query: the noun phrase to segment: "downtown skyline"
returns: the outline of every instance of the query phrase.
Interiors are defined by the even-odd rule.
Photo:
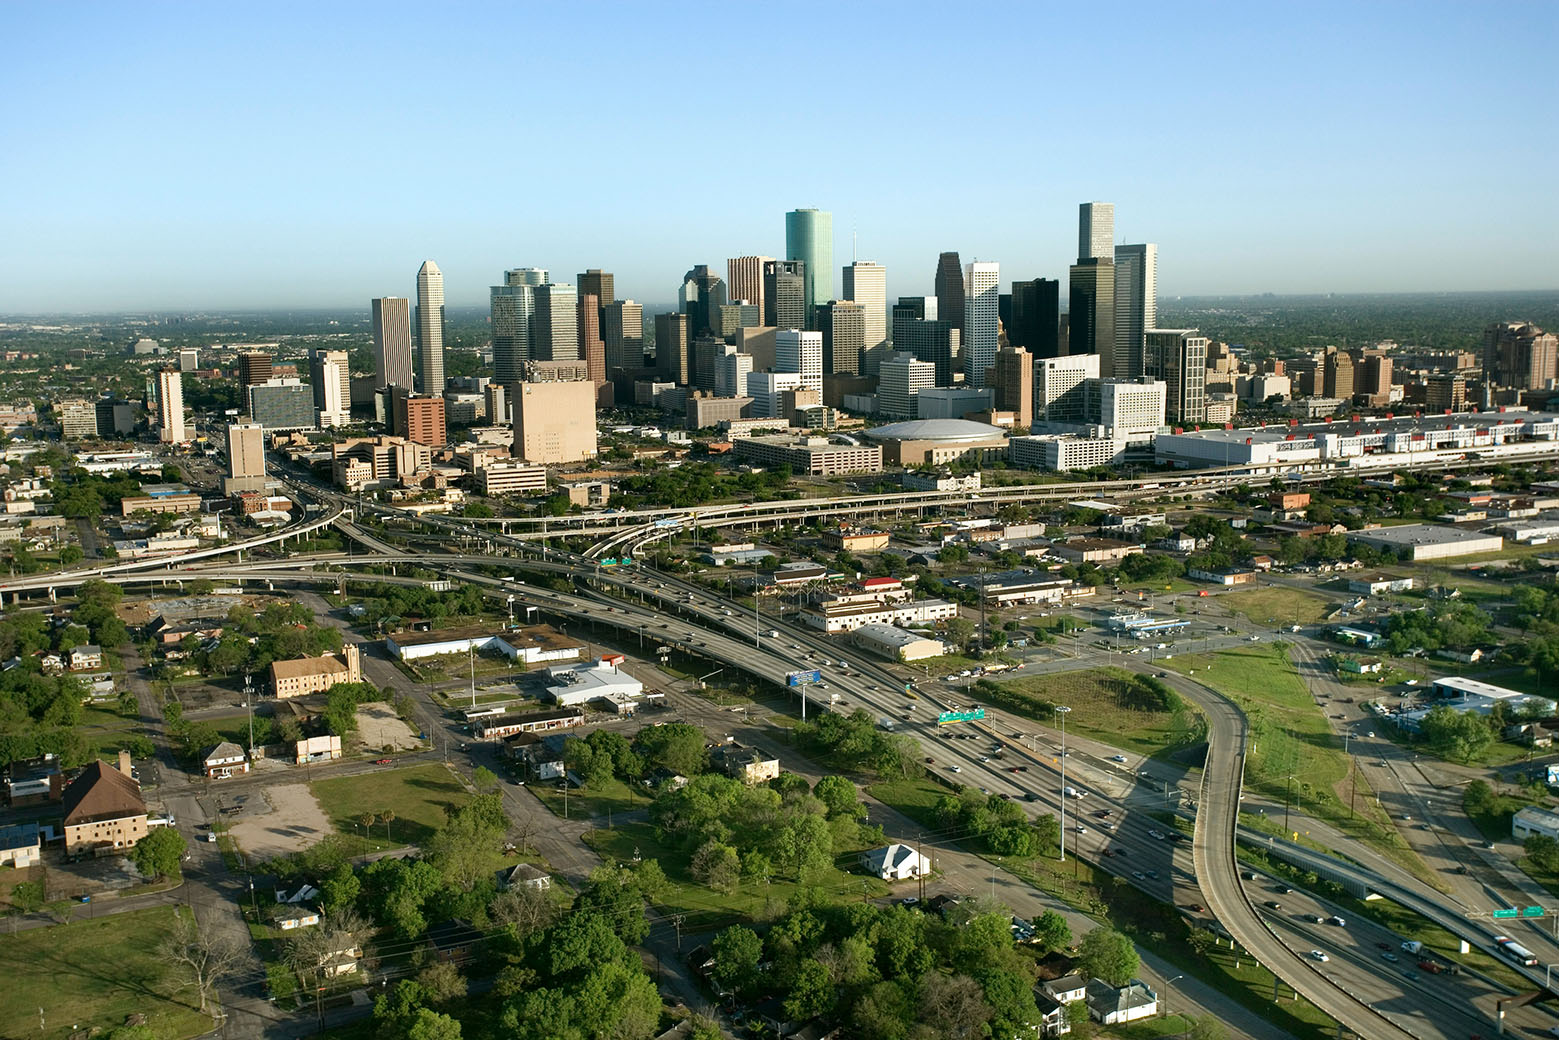
[[[377,33],[362,34],[363,6],[258,13],[190,7],[103,11],[83,26],[58,9],[7,9],[3,22],[25,47],[0,77],[17,99],[4,168],[16,199],[0,264],[0,312],[363,306],[369,297],[414,296],[416,265],[432,257],[445,274],[449,307],[481,306],[506,269],[613,270],[619,299],[671,300],[681,271],[739,256],[786,256],[785,212],[810,206],[833,214],[833,284],[854,257],[886,268],[888,298],[930,293],[939,252],[1001,264],[1003,281],[1064,277],[1076,254],[1077,203],[1097,199],[1116,203],[1115,243],[1158,242],[1163,266],[1160,296],[1254,293],[1438,291],[1551,288],[1559,205],[1544,180],[1555,146],[1544,130],[1555,89],[1488,73],[1472,56],[1499,51],[1514,66],[1537,61],[1557,35],[1552,5],[1516,4],[1485,10],[1443,6],[1308,9],[1300,26],[1282,12],[1244,11],[1236,28],[1214,8],[1188,15],[1137,5],[1110,25],[1108,78],[1083,79],[1101,57],[1056,43],[1089,32],[1086,16],[1061,8],[1005,8],[1002,33],[955,22],[925,34],[913,8],[880,23],[868,12],[830,11],[830,33],[809,35],[801,56],[759,43],[779,29],[779,14],[743,10],[688,37],[660,10],[613,6],[599,23],[567,10],[455,9],[411,34],[415,8],[391,6]],[[787,82],[786,92],[734,91],[711,110],[706,141],[754,133],[759,147],[705,154],[666,129],[685,89],[696,83]],[[615,144],[578,150],[570,111],[602,112]],[[848,86],[874,81],[865,118],[820,118],[801,136],[780,130],[807,112],[861,111]],[[666,77],[655,56],[674,40],[698,53],[692,79]],[[501,87],[518,73],[542,87],[533,103],[509,104]],[[956,157],[935,142],[955,119],[960,143]],[[547,89],[573,96],[568,107],[544,101]],[[823,7],[786,9],[798,24]],[[418,147],[420,132],[433,132],[439,148]],[[1087,81],[1091,105],[1069,103]]]

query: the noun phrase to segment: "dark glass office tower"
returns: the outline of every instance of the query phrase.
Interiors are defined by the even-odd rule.
[[[965,321],[965,292],[963,271],[958,252],[940,253],[934,281],[934,288],[938,303],[938,318],[963,332]]]
[[[1036,357],[1061,357],[1059,335],[1059,281],[1046,279],[1012,282],[1011,321],[1006,325],[1008,341],[1012,346],[1024,348]]]
[[[1100,359],[1100,377],[1105,378],[1116,377],[1114,301],[1114,259],[1093,257],[1081,260],[1069,269],[1069,354],[1097,354]]]
[[[797,260],[766,260],[763,265],[765,325],[780,329],[806,329],[805,262]]]

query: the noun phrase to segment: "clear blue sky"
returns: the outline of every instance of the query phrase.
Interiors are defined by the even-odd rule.
[[[1117,241],[1159,243],[1161,294],[1556,288],[1559,2],[1186,5],[1182,4],[565,3],[561,4],[2,4],[0,312],[292,306],[364,307],[370,295],[413,295],[415,270],[429,256],[442,267],[451,304],[480,304],[505,267],[542,266],[567,279],[590,265],[616,271],[619,295],[665,302],[689,266],[749,253],[783,255],[783,212],[812,205],[835,213],[837,261],[849,262],[851,228],[859,232],[860,256],[887,265],[890,296],[927,292],[939,250],[1002,262],[1004,279],[1064,276],[1075,251],[1077,203],[1095,199],[1117,203]]]

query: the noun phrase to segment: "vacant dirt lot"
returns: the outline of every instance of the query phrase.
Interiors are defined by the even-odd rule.
[[[286,784],[269,787],[263,792],[271,811],[244,816],[232,826],[230,834],[240,848],[253,858],[266,859],[306,849],[333,832],[330,822],[306,784]]]
[[[357,710],[358,737],[365,747],[377,751],[394,751],[414,749],[420,746],[416,733],[401,720],[387,704],[376,702],[361,705]]]

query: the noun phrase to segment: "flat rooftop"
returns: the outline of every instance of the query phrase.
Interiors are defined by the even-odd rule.
[[[1397,526],[1376,528],[1348,532],[1347,537],[1363,541],[1398,546],[1435,545],[1458,544],[1473,541],[1485,541],[1494,536],[1475,531],[1449,526],[1421,524],[1410,524]]]
[[[1276,424],[1252,428],[1188,430],[1174,436],[1243,445],[1248,439],[1258,443],[1284,442],[1292,435],[1295,440],[1307,439],[1313,434],[1318,438],[1324,435],[1352,436],[1373,433],[1394,433],[1436,430],[1458,427],[1473,429],[1518,425],[1529,422],[1549,422],[1559,420],[1559,413],[1508,409],[1502,412],[1466,412],[1449,415],[1426,414],[1422,416],[1362,417],[1356,421],[1349,419],[1335,419],[1330,422],[1303,422],[1292,426]]]
[[[394,632],[388,637],[401,647],[421,646],[480,639],[500,638],[516,649],[530,647],[546,650],[565,649],[584,645],[564,636],[549,626],[534,626],[508,631],[487,627],[467,626],[428,632]]]

